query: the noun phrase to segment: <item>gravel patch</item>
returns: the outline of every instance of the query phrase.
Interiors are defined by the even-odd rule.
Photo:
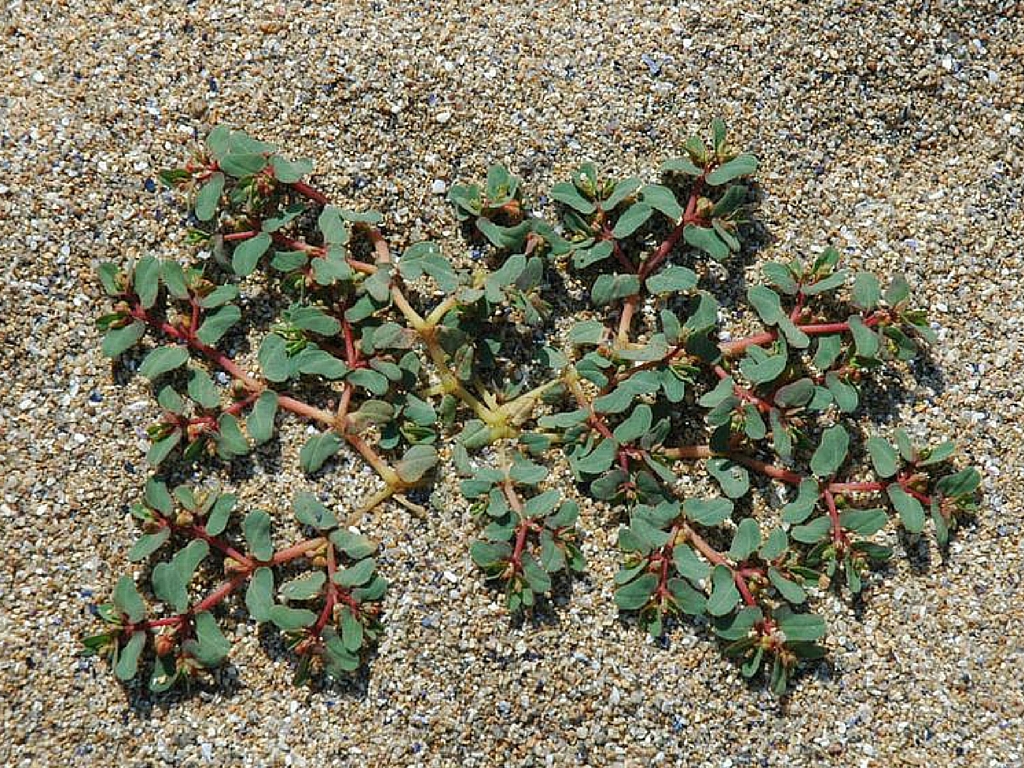
[[[0,52],[0,363],[0,540],[0,758],[6,765],[437,766],[984,766],[1024,766],[1024,588],[1022,415],[1024,219],[1024,22],[1014,3],[803,3],[789,0],[658,3],[340,3],[20,2],[5,5]],[[233,662],[209,688],[159,699],[117,683],[104,663],[77,657],[78,639],[96,626],[90,607],[108,595],[135,534],[126,505],[139,495],[146,475],[144,430],[156,408],[142,381],[116,372],[99,351],[97,260],[184,253],[180,212],[153,179],[215,123],[228,120],[315,162],[320,186],[345,205],[380,209],[396,245],[429,236],[454,253],[463,248],[443,195],[450,184],[482,177],[489,162],[505,161],[537,191],[589,158],[621,173],[649,172],[719,113],[762,160],[760,220],[771,237],[756,259],[786,258],[831,243],[874,272],[904,271],[940,328],[932,365],[917,366],[892,418],[913,432],[955,439],[984,473],[985,501],[974,523],[956,537],[946,562],[922,543],[871,582],[863,611],[838,600],[828,606],[830,662],[803,677],[785,703],[747,686],[698,627],[678,626],[661,646],[618,619],[611,599],[612,527],[601,510],[584,510],[590,574],[545,621],[511,624],[467,557],[471,521],[463,503],[442,486],[439,506],[425,522],[390,504],[379,518],[389,590],[386,633],[367,674],[344,686],[293,690],[288,659],[245,624],[237,629]],[[243,499],[287,498],[298,488],[317,488],[347,500],[374,481],[346,461],[317,484],[298,473],[296,441],[275,462],[239,485]]]

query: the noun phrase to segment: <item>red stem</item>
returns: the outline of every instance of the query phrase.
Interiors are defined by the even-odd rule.
[[[303,182],[292,182],[289,186],[297,193],[322,205],[329,205],[329,200],[325,195],[309,185]]]
[[[742,400],[754,404],[761,413],[768,413],[771,411],[771,404],[761,398],[749,390],[735,383],[733,387],[734,394]],[[726,370],[719,365],[714,365],[714,373],[722,380],[731,376]]]
[[[831,522],[833,543],[838,547],[843,543],[844,537],[838,511],[833,494],[830,490],[826,489],[823,494],[826,504]]]
[[[761,345],[772,342],[778,338],[778,330],[764,332],[736,340],[719,344],[719,348],[723,355],[727,357],[736,356],[743,353],[748,346]],[[849,322],[834,322],[836,323],[812,324],[797,324],[798,328],[806,334],[815,335],[849,332]],[[865,326],[871,327],[878,324],[882,318],[877,312],[863,319]]]
[[[197,525],[180,526],[162,517],[159,517],[175,532],[184,534],[194,539],[200,539],[248,569],[254,567],[254,561],[231,546],[216,536],[208,534],[203,526]]]

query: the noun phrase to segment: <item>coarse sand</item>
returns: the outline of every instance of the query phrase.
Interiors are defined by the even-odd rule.
[[[1024,766],[1024,640],[1022,407],[1024,219],[1024,12],[1013,2],[588,2],[148,2],[9,0],[0,13],[0,351],[0,539],[0,763],[11,766],[818,766]],[[211,126],[225,120],[316,162],[316,182],[344,205],[380,209],[396,246],[429,236],[454,254],[465,248],[442,192],[453,183],[479,179],[490,162],[504,162],[540,192],[585,160],[646,178],[717,114],[761,160],[759,220],[770,237],[745,269],[833,244],[854,264],[882,274],[905,271],[941,337],[929,364],[909,371],[891,421],[919,435],[956,440],[984,475],[984,499],[976,520],[957,534],[944,560],[929,541],[891,538],[899,553],[892,567],[870,578],[863,605],[825,598],[830,660],[805,674],[782,704],[743,679],[700,628],[683,622],[660,645],[617,616],[611,597],[615,526],[595,511],[584,516],[591,573],[546,622],[511,623],[467,556],[473,521],[457,495],[423,521],[390,504],[378,520],[389,590],[386,633],[366,674],[345,685],[294,690],[289,659],[266,633],[239,622],[231,665],[195,693],[155,697],[117,682],[105,662],[79,657],[79,639],[98,626],[90,609],[109,595],[137,530],[126,510],[146,480],[144,428],[158,412],[144,380],[119,374],[101,354],[93,319],[104,305],[93,269],[99,260],[187,254],[175,200],[153,184],[158,170],[181,159]],[[245,501],[285,498],[297,487],[325,489],[345,503],[371,478],[352,460],[322,481],[300,476],[293,440],[275,472],[257,472],[237,485]]]

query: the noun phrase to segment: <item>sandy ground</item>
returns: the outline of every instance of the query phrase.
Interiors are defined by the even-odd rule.
[[[1021,404],[1024,238],[1024,24],[1014,3],[737,2],[435,3],[48,2],[8,2],[0,15],[0,353],[5,371],[0,386],[0,541],[0,760],[11,766],[390,765],[985,766],[1024,766],[1024,653]],[[757,259],[785,258],[831,242],[859,266],[906,272],[941,329],[933,367],[912,379],[892,416],[913,431],[956,440],[984,473],[985,500],[975,522],[957,536],[945,561],[923,543],[873,580],[863,609],[829,603],[831,661],[803,678],[785,704],[746,684],[701,631],[683,625],[661,647],[618,619],[611,602],[613,528],[585,518],[592,572],[550,623],[510,625],[465,554],[472,523],[458,502],[420,522],[395,505],[380,518],[389,579],[388,631],[366,676],[326,690],[291,689],[289,661],[249,627],[239,629],[232,668],[193,696],[157,697],[117,683],[104,663],[78,658],[78,639],[97,626],[89,608],[107,596],[136,532],[125,510],[145,480],[143,431],[156,407],[138,377],[117,380],[91,323],[103,304],[93,269],[98,260],[184,253],[177,208],[152,185],[157,170],[184,157],[194,136],[227,119],[316,162],[319,184],[344,203],[383,210],[396,243],[427,236],[461,249],[453,218],[433,185],[480,178],[490,161],[506,161],[537,191],[589,158],[620,172],[648,174],[719,113],[762,159],[762,222],[772,238]],[[248,499],[288,493],[301,483],[290,447],[277,474],[255,473],[239,490]],[[343,464],[325,487],[343,497],[353,486]]]

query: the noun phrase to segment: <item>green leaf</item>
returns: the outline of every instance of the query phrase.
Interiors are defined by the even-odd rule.
[[[232,268],[236,275],[244,277],[253,272],[260,258],[270,246],[272,239],[270,234],[263,232],[242,242],[235,247],[231,257]]]
[[[844,413],[851,413],[857,409],[859,402],[859,396],[857,388],[841,380],[835,373],[830,371],[826,375],[825,380],[826,386],[840,411]]]
[[[122,328],[113,328],[107,331],[107,335],[103,337],[103,354],[109,357],[116,357],[132,347],[139,341],[146,332],[146,327],[143,323],[135,322]]]
[[[170,689],[179,678],[179,673],[177,669],[177,661],[174,654],[169,654],[163,657],[157,656],[154,660],[153,668],[149,682],[149,688],[152,693],[161,693]]]
[[[555,542],[551,532],[548,530],[543,530],[540,535],[540,562],[543,569],[549,572],[556,572],[565,568],[566,562],[564,553]]]
[[[814,510],[820,495],[818,484],[810,479],[805,479],[800,483],[797,498],[783,507],[782,512],[782,521],[790,523],[800,523],[807,519]]]
[[[151,308],[154,304],[159,293],[161,264],[159,260],[152,256],[147,255],[142,257],[136,265],[133,277],[133,290],[139,298],[141,306],[145,309]]]
[[[362,585],[367,583],[373,575],[376,568],[376,562],[372,557],[368,557],[335,574],[334,580],[339,586],[346,587],[353,587]]]
[[[753,384],[757,385],[769,383],[781,376],[788,364],[788,354],[777,354],[765,358],[758,362],[754,362],[752,358],[748,357],[741,361],[740,368],[744,376]]]
[[[613,437],[621,444],[627,444],[633,442],[650,431],[652,420],[652,412],[650,406],[646,404],[641,404],[634,409],[633,413],[614,430]]]
[[[864,358],[872,359],[876,357],[880,344],[878,334],[864,324],[861,318],[857,316],[851,316],[848,321],[849,327],[854,340],[857,355]]]
[[[220,402],[220,393],[210,376],[203,369],[195,368],[191,370],[187,391],[189,397],[203,408],[210,409],[216,408]]]
[[[195,204],[195,213],[197,220],[205,222],[211,220],[215,215],[225,183],[225,177],[223,173],[215,172],[197,193]]]
[[[770,581],[784,599],[789,602],[795,604],[803,603],[807,597],[805,590],[795,582],[786,578],[774,567],[768,568],[768,577]]]
[[[729,557],[738,562],[745,560],[760,546],[761,540],[760,528],[756,520],[752,518],[746,518],[741,521],[734,534],[729,551]]]
[[[258,359],[264,375],[267,379],[273,382],[284,382],[295,373],[295,366],[287,351],[287,343],[284,338],[276,334],[268,334],[262,342],[258,354]]]
[[[515,196],[519,184],[518,180],[509,171],[504,165],[494,164],[488,168],[485,190],[488,201],[493,205],[499,205]]]
[[[590,475],[598,475],[610,468],[617,454],[618,447],[615,441],[606,439],[602,441],[590,452],[574,462],[574,469],[581,474]]]
[[[513,464],[509,471],[509,477],[518,483],[534,486],[538,484],[548,476],[548,469],[541,465],[536,464],[526,459],[521,454],[517,453],[513,457]]]
[[[170,537],[171,532],[169,527],[163,527],[154,533],[142,535],[129,552],[128,559],[131,562],[137,562],[145,559],[162,546]]]
[[[950,441],[947,441],[923,452],[923,458],[919,458],[917,462],[917,466],[921,467],[938,464],[950,458],[956,452],[956,444]]]
[[[310,263],[317,284],[323,286],[330,286],[337,282],[350,281],[355,275],[338,246],[331,246],[327,251],[325,256],[312,259]],[[286,268],[293,262],[282,259],[279,251],[272,262],[272,266],[283,271],[290,271]],[[295,265],[293,269],[299,269],[305,262],[305,255],[300,253],[298,258],[294,259]]]
[[[302,524],[324,530],[332,529],[338,525],[338,521],[333,513],[329,510],[311,493],[304,491],[299,491],[293,499],[293,510],[298,521]]]
[[[601,274],[595,281],[592,287],[591,296],[593,303],[598,306],[605,305],[617,300],[639,293],[640,287],[639,278],[633,274]]]
[[[531,590],[537,594],[543,594],[548,592],[551,588],[551,580],[549,575],[545,569],[540,565],[531,553],[525,552],[522,557],[522,562],[523,574]]]
[[[286,312],[286,317],[295,327],[324,336],[333,336],[339,333],[341,329],[341,324],[336,318],[332,317],[317,306],[293,304]]]
[[[712,591],[707,601],[707,610],[710,615],[716,617],[724,616],[733,610],[740,599],[740,593],[735,583],[732,571],[726,565],[716,565],[712,573]]]
[[[233,456],[246,455],[249,451],[249,446],[244,435],[241,431],[237,418],[233,415],[228,413],[222,413],[217,422],[218,429],[217,446],[218,455],[225,460],[230,460]]]
[[[746,186],[737,184],[730,186],[715,204],[711,212],[713,225],[720,236],[727,232],[729,238],[735,239],[731,231],[735,226],[732,221],[723,223],[722,219],[727,219],[745,202],[748,191]],[[739,244],[737,240],[735,243],[730,243],[730,248],[735,251],[739,249]],[[728,244],[729,240],[723,237]]]
[[[353,653],[357,652],[363,644],[364,635],[363,626],[353,613],[349,607],[345,607],[342,611],[341,616],[342,641],[346,649]]]
[[[676,158],[665,161],[662,165],[660,169],[662,173],[680,173],[691,176],[696,177],[700,176],[704,171],[697,166],[688,158]]]
[[[579,212],[585,215],[593,213],[596,209],[595,205],[584,197],[572,183],[564,182],[553,185],[550,191],[550,197],[556,201],[562,203]]]
[[[301,159],[291,162],[280,156],[276,155],[271,158],[271,164],[275,178],[284,183],[294,183],[299,181],[304,176],[308,174],[312,171],[313,165],[312,161],[308,159]]]
[[[548,490],[527,500],[524,506],[523,512],[523,516],[529,518],[535,518],[544,517],[551,513],[558,505],[561,499],[561,493],[557,490]]]
[[[717,525],[730,517],[733,511],[733,502],[724,498],[716,498],[712,499],[688,499],[683,504],[683,510],[687,517],[694,522],[707,526]]]
[[[315,435],[309,439],[300,451],[300,465],[305,473],[312,474],[319,470],[327,460],[338,452],[343,444],[343,440],[333,431]]]
[[[730,250],[727,244],[721,240],[713,228],[688,225],[684,228],[683,235],[686,243],[707,253],[714,259],[718,261],[724,261],[730,254]]]
[[[572,264],[575,269],[581,270],[607,259],[614,252],[614,247],[611,241],[606,240],[600,242],[589,248],[579,248],[574,251],[572,259]]]
[[[167,489],[166,484],[151,477],[146,483],[144,493],[144,497],[147,504],[150,508],[158,511],[164,515],[169,515],[173,510],[173,500]]]
[[[226,528],[230,515],[234,508],[238,498],[232,494],[225,494],[218,497],[214,503],[206,522],[206,530],[208,534],[215,536],[220,535]]]
[[[622,213],[611,230],[611,236],[619,241],[629,237],[649,219],[654,211],[652,207],[646,203],[634,203]]]
[[[323,235],[325,243],[333,245],[343,245],[348,242],[350,235],[348,225],[341,216],[338,208],[332,205],[328,205],[323,208],[318,218],[318,227]]]
[[[708,184],[714,186],[724,184],[736,178],[753,174],[758,169],[758,159],[752,154],[741,154],[708,173],[706,180]]]
[[[764,651],[763,647],[758,646],[752,656],[742,665],[741,670],[744,677],[751,678],[760,669],[763,659]]]
[[[780,298],[777,293],[764,286],[756,285],[748,289],[747,296],[748,301],[753,307],[763,322],[768,325],[775,325],[786,316],[782,308]]]
[[[698,616],[705,612],[707,603],[704,595],[682,579],[671,578],[667,582],[666,586],[681,611],[687,615]]]
[[[852,294],[854,306],[862,310],[867,311],[874,309],[877,305],[881,297],[881,292],[878,279],[873,274],[865,272],[856,273]]]
[[[189,545],[175,554],[171,561],[157,564],[153,570],[151,581],[154,593],[158,599],[171,605],[175,611],[180,613],[186,610],[188,603],[188,585],[196,569],[209,552],[209,546],[205,540],[193,540]]]
[[[153,467],[157,467],[170,453],[180,441],[182,437],[182,433],[180,429],[175,429],[165,437],[153,443],[147,453],[147,463]]]
[[[202,666],[208,668],[218,665],[226,658],[230,651],[232,645],[223,634],[211,613],[206,610],[195,615],[194,621],[197,643],[193,650],[193,655]]]
[[[177,346],[165,346],[156,348],[149,352],[139,368],[139,373],[148,378],[153,379],[160,375],[183,365],[189,358],[189,353],[187,347]]]
[[[831,522],[828,516],[821,516],[806,524],[794,526],[791,531],[791,537],[796,541],[808,544],[813,544],[819,541],[829,534],[831,530]]]
[[[776,611],[775,616],[781,630],[786,636],[787,643],[800,642],[815,642],[825,634],[826,629],[824,620],[818,615],[806,613],[794,613],[783,608]]]
[[[309,375],[318,375],[331,380],[343,378],[348,374],[350,369],[343,361],[323,350],[307,346],[292,361],[296,371],[302,374]]]
[[[145,605],[137,589],[133,580],[130,576],[124,575],[119,578],[112,595],[112,602],[127,618],[128,622],[135,623],[141,621],[145,615],[146,611]]]
[[[810,401],[814,393],[815,387],[814,382],[809,378],[805,377],[790,383],[778,389],[774,396],[774,402],[781,408],[794,408],[804,406]]]
[[[688,291],[697,285],[698,279],[694,271],[685,267],[671,265],[646,279],[646,287],[653,294],[659,295]]]
[[[485,569],[495,567],[507,561],[511,555],[512,551],[511,547],[505,542],[497,542],[493,543],[477,540],[470,545],[470,555],[474,563],[478,566]]]
[[[435,279],[442,291],[449,293],[455,290],[459,284],[458,278],[449,260],[443,256],[438,245],[432,242],[420,242],[412,245],[404,252],[399,262],[399,270],[405,277],[414,279],[425,274]]]
[[[750,487],[749,474],[745,468],[726,458],[719,457],[708,460],[706,465],[709,472],[720,484],[725,494],[730,498],[738,498],[746,494]]]
[[[115,675],[119,680],[126,681],[131,679],[137,674],[139,657],[146,644],[147,633],[143,631],[135,631],[125,646],[118,652],[117,662],[114,668]]]
[[[119,284],[118,275],[121,273],[116,263],[107,261],[99,264],[97,268],[97,274],[105,291],[108,296],[117,296],[122,292]]]
[[[620,610],[628,611],[642,608],[650,599],[658,584],[658,579],[656,575],[647,573],[633,581],[618,588],[615,592],[615,603]]]
[[[759,550],[759,556],[766,561],[772,561],[782,556],[788,548],[788,538],[784,529],[780,526],[773,529]]]
[[[906,279],[901,275],[896,275],[886,292],[884,297],[886,302],[890,307],[894,307],[910,298],[910,286]]]
[[[750,631],[763,617],[760,607],[744,607],[733,616],[715,622],[715,633],[720,637],[728,641],[735,641],[747,637]]]
[[[839,356],[842,350],[842,338],[838,335],[826,335],[818,338],[816,352],[813,360],[814,366],[823,371],[830,368]]]
[[[220,159],[219,164],[221,170],[230,175],[239,178],[256,174],[266,167],[268,160],[263,154],[255,152],[241,152],[237,153],[233,152]]]
[[[387,377],[377,371],[364,368],[355,370],[347,375],[346,381],[352,384],[363,388],[375,395],[381,396],[387,393],[389,386]]]
[[[223,305],[235,299],[239,294],[238,289],[235,285],[229,284],[219,286],[213,290],[199,301],[200,308],[208,309],[212,309]]]
[[[641,180],[635,177],[631,177],[616,183],[610,194],[602,202],[602,208],[606,211],[611,211],[620,203],[633,194],[641,185]]]
[[[849,436],[843,426],[838,424],[827,429],[822,433],[821,440],[811,459],[810,466],[812,472],[819,477],[829,477],[835,474],[847,457],[849,446]]]
[[[376,551],[377,545],[367,537],[344,529],[334,530],[330,535],[331,542],[353,560],[360,560],[367,557]]]
[[[299,601],[311,599],[319,595],[326,581],[326,574],[322,571],[315,571],[289,581],[281,585],[279,593],[283,599],[290,601],[295,600]]]
[[[919,533],[923,531],[925,512],[920,502],[908,493],[896,482],[887,486],[887,493],[894,507],[898,513],[905,529],[911,533]]]
[[[161,261],[161,277],[170,295],[177,299],[185,299],[189,297],[189,292],[183,269],[177,261],[168,258]]]
[[[880,477],[885,478],[894,476],[898,470],[898,456],[896,451],[888,441],[878,437],[872,437],[867,440],[866,447],[875,471]]]
[[[436,449],[428,445],[418,444],[410,447],[403,457],[395,466],[395,470],[403,482],[413,483],[418,481],[438,463],[438,455]]]
[[[206,317],[196,334],[199,340],[208,345],[215,345],[227,331],[241,319],[241,312],[238,306],[231,303],[220,308],[213,314]]]
[[[246,422],[247,431],[257,446],[270,440],[273,434],[278,401],[277,393],[268,389],[259,396]]]
[[[974,493],[980,485],[981,475],[975,467],[969,467],[954,474],[943,477],[936,484],[936,491],[946,497],[966,497]]]
[[[721,118],[717,117],[712,120],[713,147],[716,155],[722,156],[726,146],[727,126]]]
[[[640,196],[644,202],[652,208],[659,211],[675,224],[683,217],[683,209],[678,203],[672,190],[665,186],[656,184],[651,184],[643,187],[640,191]]]
[[[248,513],[243,521],[243,533],[249,548],[256,560],[263,562],[270,561],[274,554],[274,550],[270,532],[271,528],[271,516],[265,511],[256,509]]]
[[[849,273],[848,270],[840,269],[828,276],[809,285],[803,286],[803,293],[809,296],[821,294],[838,288],[845,284]]]
[[[795,295],[799,290],[799,286],[793,275],[789,267],[785,264],[775,262],[771,262],[766,264],[762,267],[762,271],[766,278],[777,288],[788,295]]]
[[[707,578],[710,574],[711,568],[707,563],[698,557],[691,547],[685,544],[679,544],[673,548],[673,563],[679,574],[695,583]]]
[[[863,536],[870,536],[882,529],[885,525],[888,519],[884,509],[851,509],[840,512],[840,523],[843,528]]]
[[[272,605],[267,614],[267,618],[282,631],[294,631],[311,625],[315,623],[317,616],[314,612],[307,609],[297,609],[282,605]]]

